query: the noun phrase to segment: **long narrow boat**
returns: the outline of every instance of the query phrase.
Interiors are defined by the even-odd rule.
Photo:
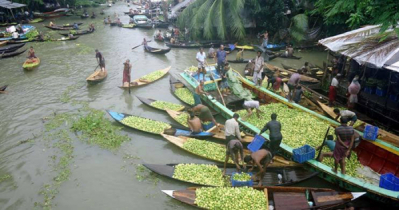
[[[37,17],[47,19],[59,17],[67,15],[67,14],[69,11],[69,9],[61,8],[63,9],[58,9],[51,12],[41,13],[36,13],[35,11],[34,16]]]
[[[72,30],[72,28],[70,27],[54,26],[48,26],[46,25],[45,27],[50,29],[53,30]]]
[[[177,89],[182,88],[187,88],[181,81],[172,76],[170,76],[170,81],[169,79],[170,85],[170,89],[173,95],[177,98],[182,102],[190,106],[193,106],[194,104],[194,96],[192,96],[192,99],[185,98],[181,98],[176,92]]]
[[[7,58],[16,56],[21,54],[25,52],[27,49],[24,49],[22,50],[9,53],[1,53],[0,56],[1,60],[3,58]]]
[[[270,205],[274,206],[273,209],[280,210],[288,210],[311,209],[335,209],[336,207],[345,205],[345,204],[354,200],[365,194],[365,192],[340,192],[329,189],[323,188],[294,187],[293,187],[266,186],[268,187],[254,187],[255,190],[263,191],[266,201],[264,209],[268,210]],[[200,188],[192,188],[194,187],[183,190],[161,190],[166,194],[171,197],[188,205],[204,209],[208,209],[203,207],[199,207],[196,202],[197,196],[196,190]],[[225,195],[221,194],[217,196],[221,198],[232,195]],[[310,201],[313,205],[309,205]]]
[[[22,44],[16,44],[8,45],[1,47],[0,48],[0,53],[4,53],[2,52],[6,53],[13,52],[22,47],[26,44],[24,43],[20,43]]]
[[[310,160],[306,162],[311,170],[319,172],[319,177],[338,185],[347,190],[358,192],[367,191],[367,195],[369,198],[395,206],[399,206],[399,192],[385,189],[365,181],[361,179],[339,173],[334,173],[330,167],[315,160]],[[359,158],[362,165],[368,166],[375,171],[381,174],[392,173],[399,177],[399,169],[398,165],[399,159],[399,148],[378,139],[375,141],[371,141],[363,140],[356,149],[356,153],[360,157],[364,156],[360,153],[364,153],[365,157],[363,158]],[[260,98],[265,98],[285,104],[289,107],[302,111],[327,122],[333,125],[339,125],[338,123],[322,115],[312,111],[295,103],[291,103],[286,99],[262,87],[255,87],[254,83],[237,74],[237,78],[241,80],[244,87],[250,90]],[[207,96],[201,96],[202,101],[205,102],[223,116],[228,119],[232,117],[234,113],[217,100]],[[260,129],[246,121],[238,120],[243,129],[247,130],[248,132],[259,133]],[[197,85],[196,80],[186,73],[180,73],[181,77],[194,89]],[[284,141],[280,145],[281,151],[287,157],[292,157],[292,152],[293,148],[284,143]],[[266,138],[268,138],[268,134],[261,134]]]
[[[186,43],[172,44],[168,42],[166,43],[165,43],[167,47],[172,48],[195,48],[199,49],[200,47],[207,48],[211,47],[213,45],[211,44],[204,44],[190,43]]]
[[[163,133],[176,136],[199,137],[209,137],[213,136],[213,133],[207,132],[202,132],[197,134],[193,134],[191,131],[183,129],[181,127],[158,121],[142,117],[135,116],[123,113],[119,113],[114,111],[108,110],[107,109],[107,113],[114,119],[118,122],[127,127],[144,132],[154,134],[161,134]],[[161,133],[157,133],[157,131],[153,130],[155,131],[146,130],[136,126],[129,125],[123,122],[124,119],[132,116],[138,119],[141,119],[147,121],[151,121],[155,123],[158,123],[166,125],[165,129]]]
[[[143,86],[154,82],[160,79],[168,73],[171,68],[171,66],[168,67],[164,69],[158,70],[146,75],[141,77],[141,78],[133,80],[134,81],[130,82],[130,86],[129,85],[125,86],[119,86],[120,88],[125,89],[129,89],[129,87],[133,87]],[[158,74],[159,72],[159,75],[156,75],[154,80],[149,81],[144,78],[153,74]]]
[[[286,186],[295,184],[304,181],[313,177],[317,175],[317,172],[312,172],[307,170],[302,166],[295,167],[282,167],[280,168],[276,167],[268,168],[265,175],[262,180],[262,186]],[[196,182],[192,182],[179,179],[174,177],[175,167],[180,164],[168,164],[164,165],[156,164],[142,164],[147,168],[157,174],[185,183],[198,185],[205,186],[214,186],[207,184],[203,184]],[[233,172],[236,172],[236,166],[228,166],[226,169],[226,175],[231,176]],[[222,173],[223,165],[217,165]],[[254,186],[258,184],[258,182],[254,182]],[[279,175],[281,175],[281,179],[278,178]],[[206,177],[206,174],[202,175]],[[253,172],[257,172],[256,170]]]
[[[62,27],[67,28],[71,28],[72,29],[74,25],[74,23],[66,23],[68,24],[63,24]],[[76,23],[78,26],[84,24],[80,22],[81,23]]]
[[[282,54],[278,55],[278,57],[286,59],[293,59],[298,60],[302,58],[302,57],[291,55],[293,56],[286,56],[285,54]]]
[[[185,127],[186,128],[188,128],[186,121],[180,121],[178,120],[180,115],[184,114],[188,117],[189,116],[188,113],[180,112],[172,110],[166,110],[169,116],[181,125]],[[219,128],[218,129],[215,125],[210,131],[210,132],[214,133],[214,138],[225,141],[225,134],[224,129],[223,127]],[[242,141],[248,143],[252,142],[252,141],[254,137],[246,134],[242,133]]]
[[[170,102],[166,102],[149,98],[147,98],[136,96],[142,103],[151,107],[162,111],[166,111],[166,109],[158,107],[153,105],[153,103],[159,102],[160,103],[165,103],[173,106],[177,108],[173,109],[173,110],[177,111],[181,111],[185,109],[185,106],[177,104],[173,104]],[[170,107],[167,109],[171,109]]]
[[[181,136],[178,137],[164,134],[161,134],[165,139],[182,149],[193,155],[209,160],[220,163],[224,163],[225,157],[226,146],[225,144],[221,144],[200,140],[196,140],[200,142],[199,143],[203,142],[205,144],[212,144],[216,147],[220,147],[220,150],[223,150],[224,152],[216,155],[220,155],[220,157],[212,156],[208,156],[211,154],[208,152],[216,152],[214,151],[210,151],[194,152],[184,147],[184,144],[191,140],[189,138]],[[288,161],[281,157],[277,155],[273,157],[273,163],[269,164],[268,167],[281,167],[298,166],[302,165],[292,161]],[[250,150],[244,149],[244,156],[251,154]],[[233,164],[232,159],[231,161],[230,159],[229,164]]]
[[[23,66],[22,66],[24,70],[28,70],[28,71],[32,70],[38,66],[39,66],[40,62],[40,59],[39,58],[36,58],[32,59],[28,59],[24,62]]]
[[[106,70],[103,74],[101,71],[102,70],[97,70],[88,77],[86,79],[87,83],[92,85],[95,84],[99,83],[105,80],[108,74]]]
[[[59,39],[50,40],[53,41],[71,41],[75,40],[79,38],[79,36],[75,36],[71,37],[66,37],[68,38],[63,37]]]
[[[399,136],[396,135],[384,130],[380,128],[379,127],[378,134],[378,138],[384,141],[397,147],[399,147]],[[335,119],[337,116],[334,112],[332,107],[330,107],[318,101],[319,106],[323,109],[325,113],[333,119]],[[361,122],[361,125],[358,126],[354,129],[360,130],[358,131],[364,132],[365,126],[367,123],[364,122],[360,120],[357,120]]]
[[[8,85],[3,85],[5,86],[0,87],[0,94],[6,93],[6,87],[7,89]]]
[[[294,73],[293,72],[280,68],[276,66],[274,66],[268,63],[265,63],[265,66],[270,70],[275,71],[279,71],[283,73],[284,72],[288,75],[286,76],[290,76]],[[302,82],[313,83],[318,83],[319,81],[319,80],[305,75],[301,75],[300,81]]]
[[[170,48],[163,49],[150,47],[152,49],[148,50],[148,49],[144,47],[145,52],[148,52],[154,54],[165,54],[167,53],[172,49]]]
[[[72,34],[75,36],[79,36],[93,33],[95,31],[93,30],[94,31],[87,30],[83,30],[81,31],[75,31],[77,32]],[[69,36],[69,33],[60,33],[60,35],[67,36]]]

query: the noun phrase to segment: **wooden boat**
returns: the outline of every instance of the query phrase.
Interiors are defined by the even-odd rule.
[[[27,49],[23,49],[23,50],[11,52],[12,53],[1,53],[0,56],[1,60],[3,58],[7,58],[16,56],[21,54],[25,52]]]
[[[187,142],[189,138],[188,137],[180,136],[179,137],[163,134],[161,134],[165,139],[182,149],[188,152],[189,153],[202,158],[205,159],[220,163],[224,163],[224,160],[219,160],[212,158],[207,157],[203,155],[194,153],[184,148],[183,145]],[[302,165],[295,162],[289,161],[288,161],[281,157],[277,155],[273,157],[273,161],[274,160],[272,164],[269,164],[268,168],[271,167],[287,167],[294,166],[298,166]],[[245,156],[252,153],[248,149],[244,149],[244,156]],[[227,145],[223,144],[216,144],[225,149]]]
[[[148,50],[148,49],[144,47],[144,50],[147,52],[154,54],[165,54],[167,53],[172,49],[170,48],[163,49],[150,47],[152,49]]]
[[[41,13],[36,13],[35,11],[34,15],[35,17],[47,19],[53,18],[60,17],[67,15],[67,14],[69,11],[69,9],[58,9],[56,10],[55,10],[51,12]]]
[[[279,51],[283,49],[285,49],[286,45],[283,43],[281,44],[268,44],[267,46],[267,50],[275,51]],[[252,45],[255,47],[262,50],[262,52],[264,48],[259,45]]]
[[[5,85],[1,87],[0,88],[0,94],[2,94],[6,93],[6,89],[8,86],[9,85]]]
[[[276,66],[274,66],[268,63],[265,63],[265,65],[268,69],[273,71],[277,71],[281,72],[281,75],[285,75],[283,73],[285,72],[288,78],[293,74],[293,72],[280,68]],[[301,79],[300,80],[301,82],[314,83],[318,83],[319,81],[319,80],[305,75],[301,75]]]
[[[5,53],[13,52],[17,50],[25,45],[25,43],[22,43],[18,44],[6,45],[2,47],[0,47],[0,54],[4,52]]]
[[[363,192],[338,192],[330,189],[322,188],[294,187],[267,186],[255,187],[253,188],[257,190],[263,191],[266,199],[270,206],[272,202],[275,210],[287,210],[310,209],[335,209],[334,207],[342,206],[358,198],[367,193]],[[192,187],[184,190],[161,190],[167,195],[175,199],[191,206],[198,207],[196,203],[196,189],[200,189]],[[310,201],[314,204],[312,206],[308,205]],[[269,209],[269,205],[264,208]],[[222,197],[225,195],[220,195],[218,196]]]
[[[153,36],[153,37],[155,41],[160,42],[164,42],[165,41],[164,37],[160,37],[156,35]]]
[[[0,41],[0,46],[6,45],[8,41]]]
[[[179,80],[172,76],[170,76],[170,81],[169,79],[170,85],[170,89],[173,95],[177,98],[182,102],[185,104],[190,105],[188,106],[192,106],[195,104],[190,104],[180,98],[175,92],[177,88],[185,88],[185,85]]]
[[[24,70],[32,70],[37,67],[40,63],[40,59],[38,58],[34,58],[33,62],[32,63],[32,59],[28,59],[24,62],[23,66],[22,66]]]
[[[207,131],[214,133],[214,138],[225,141],[225,134],[224,127],[225,126],[221,125],[223,127],[219,128],[215,126],[209,130]],[[173,110],[167,109],[166,111],[170,117],[180,124],[186,128],[188,128],[188,126],[189,125],[180,123],[177,119],[182,113],[182,112],[175,111]],[[248,135],[242,132],[241,134],[242,140],[243,142],[248,143],[252,142],[252,141],[254,138],[254,136]]]
[[[384,130],[380,128],[379,127],[378,134],[378,138],[383,141],[393,145],[397,147],[399,147],[399,136],[396,135]],[[334,119],[338,116],[333,112],[334,108],[328,106],[318,101],[318,105],[322,108],[325,113],[333,119],[336,120]],[[368,124],[360,120],[357,120],[361,122],[361,124],[354,128],[362,132],[364,132],[365,126]]]
[[[190,43],[186,43],[172,44],[168,42],[167,41],[166,46],[167,46],[171,48],[199,48],[201,47],[208,48],[212,46],[212,44],[204,44]]]
[[[88,83],[89,84],[97,84],[97,83],[101,82],[106,79],[108,73],[107,72],[106,70],[104,73],[101,73],[101,69],[99,70],[97,70],[88,77],[87,76],[86,80]]]
[[[86,14],[88,15],[84,15],[84,14],[80,16],[82,19],[85,19],[90,17],[90,15]]]
[[[72,23],[73,24],[67,23],[69,24],[63,24],[62,27],[67,28],[71,28],[75,25]],[[84,23],[79,22],[81,23],[75,23],[79,26],[83,24]]]
[[[134,15],[132,16],[131,16],[133,20],[133,23],[137,26],[135,27],[145,28],[147,29],[152,28],[153,25],[151,20],[150,19],[149,20],[147,16],[143,15]]]
[[[138,79],[133,80],[130,84],[130,87],[136,87],[146,85],[154,82],[160,79],[168,73],[171,68],[171,66],[168,67],[164,69],[158,70],[156,71],[161,71],[163,75],[157,79],[152,81],[146,81],[140,78]],[[118,86],[121,88],[125,89],[129,89],[129,86]]]
[[[298,60],[302,58],[303,57],[293,56],[295,55],[289,56],[284,55],[286,54],[279,54],[278,57],[288,59],[294,59]]]
[[[169,23],[168,22],[158,21],[154,21],[153,23],[154,27],[159,28],[168,28],[169,27]]]
[[[72,37],[66,37],[68,38],[63,37],[59,39],[51,40],[52,41],[71,41],[75,40],[79,38],[79,36],[74,36]]]
[[[252,59],[244,59],[242,60],[226,60],[230,63],[247,63]]]
[[[46,25],[45,27],[50,29],[53,30],[72,30],[72,28],[71,27],[67,27],[53,26],[48,26]]]
[[[142,103],[146,105],[155,109],[157,109],[162,111],[166,111],[165,109],[161,109],[150,104],[157,101],[158,101],[160,100],[150,99],[152,98],[147,98],[136,96]],[[181,111],[185,109],[186,107],[182,105],[181,104],[181,108],[177,110],[180,111]],[[178,105],[177,103],[176,105]]]
[[[213,133],[207,132],[202,132],[197,134],[193,134],[190,130],[183,129],[179,126],[168,124],[171,126],[163,131],[166,133],[170,135],[178,136],[195,137],[197,138],[202,137],[209,137],[213,136]],[[144,132],[153,134],[157,134],[155,133],[149,132],[123,123],[122,120],[127,117],[132,116],[134,115],[129,115],[129,114],[114,112],[116,111],[107,110],[107,113],[114,119],[118,122],[127,127]],[[151,119],[140,117],[138,117],[148,120],[154,121],[156,121]],[[139,116],[134,116],[137,117]]]
[[[137,28],[152,29],[153,28],[153,24],[139,24],[141,25],[136,25]]]
[[[42,22],[45,20],[42,18],[36,18],[28,22],[31,23],[37,23]]]
[[[136,27],[136,25],[134,24],[124,24],[123,23],[122,28],[127,28],[132,29]]]
[[[83,30],[81,31],[75,31],[77,32],[72,35],[76,36],[79,36],[93,33],[94,31],[87,30]],[[58,33],[61,35],[65,36],[69,36],[69,33]]]
[[[367,182],[361,179],[339,173],[334,173],[330,167],[315,160],[310,160],[306,162],[310,170],[319,172],[319,176],[327,181],[335,184],[347,190],[358,192],[367,191],[367,196],[372,199],[394,206],[399,206],[399,192],[388,190]],[[399,177],[399,167],[397,167],[399,159],[399,148],[378,139],[373,141],[362,140],[359,145],[355,150],[359,158],[361,164],[369,167],[380,174],[392,173]],[[250,90],[260,98],[268,97],[271,100],[283,103],[290,107],[309,114],[326,121],[332,125],[339,125],[337,122],[295,103],[291,103],[286,99],[262,87],[256,87],[252,82],[237,74],[237,78],[241,80],[244,87]],[[201,95],[201,100],[217,111],[223,116],[228,119],[235,113],[228,109],[220,102],[216,100],[212,100]],[[239,120],[242,130],[254,133],[259,133],[259,129],[253,125],[245,121]],[[195,79],[191,77],[188,73],[185,72],[180,74],[184,80],[191,88],[195,88],[198,85]],[[293,148],[287,145],[283,142],[280,146],[282,154],[286,157],[292,157],[292,152]],[[268,134],[262,134],[263,137],[268,138]]]
[[[296,167],[285,167],[277,168],[279,167],[268,168],[264,177],[262,180],[262,185],[267,186],[285,186],[292,185],[299,182],[304,181],[317,175],[317,172],[311,172],[307,170],[302,166]],[[184,183],[204,186],[208,186],[202,184],[193,182],[189,182],[173,178],[175,166],[179,164],[167,164],[163,165],[157,164],[142,164],[147,168],[153,172],[158,174]],[[226,175],[231,176],[233,172],[236,172],[236,167],[232,166],[228,166],[226,169]],[[222,171],[223,169],[223,165],[217,165]],[[282,177],[281,181],[278,177],[279,173]],[[258,182],[254,182],[254,186],[258,184]]]

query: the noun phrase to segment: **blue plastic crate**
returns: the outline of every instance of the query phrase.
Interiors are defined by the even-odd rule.
[[[389,96],[390,100],[394,101],[394,102],[398,101],[399,97],[398,98],[399,94],[390,94]]]
[[[385,96],[387,94],[387,90],[386,89],[382,89],[378,88],[376,90],[376,95],[384,97],[382,96]]]
[[[207,125],[203,124],[202,125],[204,131],[206,131],[213,127],[214,125],[214,123],[212,122],[208,124]]]
[[[363,91],[370,94],[374,94],[376,88],[374,87],[365,87]]]
[[[308,145],[305,145],[301,147],[296,149],[293,149],[293,160],[299,163],[301,163],[306,162],[306,161],[314,158],[315,156],[315,149],[312,147]]]
[[[249,186],[249,187],[253,186],[253,181],[252,179],[248,181],[238,181],[233,179],[233,176],[238,173],[239,175],[241,172],[240,173],[236,172],[233,172],[231,176],[231,182],[233,187],[238,187]],[[253,174],[250,172],[247,173],[252,177]]]
[[[399,191],[399,178],[395,176],[395,175],[391,173],[388,173],[380,176],[380,180],[379,187],[386,189],[395,191]]]
[[[375,141],[378,135],[378,132],[379,128],[375,126],[370,125],[366,125],[364,130],[363,133],[363,138],[367,140],[370,140]]]
[[[252,141],[247,147],[251,152],[255,152],[259,150],[265,141],[265,137],[264,139],[263,137],[259,135],[255,135],[254,139]]]

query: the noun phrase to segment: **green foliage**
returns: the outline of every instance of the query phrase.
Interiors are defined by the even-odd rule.
[[[244,8],[245,0],[197,0],[191,4],[185,9],[183,11],[178,18],[177,23],[180,29],[189,28],[191,38],[203,38],[207,39],[218,38],[224,40],[231,38],[242,40],[245,36],[245,28],[240,14]]]
[[[291,36],[294,40],[299,42],[305,40],[306,37],[306,33],[308,29],[308,18],[306,14],[298,14],[292,18],[292,23],[290,29],[290,34]]]

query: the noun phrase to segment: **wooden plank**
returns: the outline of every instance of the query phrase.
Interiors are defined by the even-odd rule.
[[[352,194],[349,192],[344,192],[340,193],[336,192],[317,192],[311,191],[312,196],[315,204],[315,206],[319,207],[323,206],[332,205],[343,203],[349,201],[353,198]]]
[[[269,200],[268,197],[268,192],[267,188],[264,188],[264,193],[265,199],[267,203],[266,204],[266,208],[264,209],[268,210],[269,209],[268,200]]]
[[[304,193],[281,192],[280,192],[277,192],[273,193],[273,200],[275,205],[275,209],[278,210],[292,210],[302,209],[306,209],[310,208],[308,202]]]

